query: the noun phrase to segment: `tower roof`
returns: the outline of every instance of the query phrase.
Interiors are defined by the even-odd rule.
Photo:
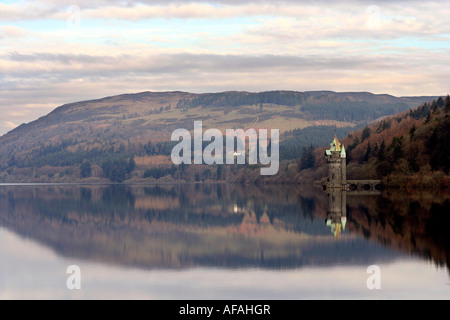
[[[341,144],[338,139],[336,135],[335,136],[331,144],[330,143],[330,147],[329,151],[337,151],[341,152]]]
[[[338,139],[336,135],[335,134],[334,141],[334,145],[336,146],[336,150],[334,151],[340,151],[340,144]]]

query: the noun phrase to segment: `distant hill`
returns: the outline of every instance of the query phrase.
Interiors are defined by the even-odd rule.
[[[210,168],[200,170],[196,168],[172,168],[169,156],[174,143],[170,142],[170,136],[173,130],[180,128],[192,129],[194,120],[202,120],[205,128],[218,128],[222,130],[229,128],[276,128],[282,131],[281,159],[293,161],[301,155],[304,147],[312,143],[316,146],[322,145],[330,132],[337,130],[340,136],[345,136],[348,132],[376,119],[407,110],[437,97],[398,97],[365,93],[339,93],[328,91],[306,92],[273,91],[260,93],[232,92],[197,94],[182,92],[147,92],[122,95],[64,105],[38,120],[20,126],[0,138],[0,182],[78,182],[82,181],[119,182],[127,180],[146,181],[164,178],[171,180],[223,180],[236,172],[237,168]]]
[[[347,174],[349,179],[383,179],[386,185],[392,187],[410,187],[433,188],[450,187],[450,96],[438,98],[408,111],[376,121],[360,130],[349,134],[346,138],[341,140],[346,149],[347,157]],[[311,166],[304,166],[301,175],[316,179],[323,177],[327,166],[324,155],[325,147],[310,151],[309,156],[305,156],[300,162],[312,162]]]

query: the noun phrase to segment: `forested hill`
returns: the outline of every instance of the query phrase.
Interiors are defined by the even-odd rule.
[[[305,118],[310,120],[325,119],[344,121],[361,121],[377,119],[379,117],[397,113],[419,104],[430,98],[422,97],[409,97],[399,98],[389,95],[377,95],[370,93],[339,93],[328,91],[300,92],[289,91],[272,91],[268,92],[255,93],[243,92],[231,92],[204,94],[191,98],[181,99],[177,105],[178,108],[193,108],[198,107],[211,108],[224,107],[233,108],[248,105],[256,105],[261,106],[265,104],[273,104],[294,107],[298,107],[304,114]]]
[[[422,187],[433,188],[450,187],[450,96],[439,98],[408,111],[397,115],[388,117],[349,135],[341,141],[346,148],[348,165],[347,170],[349,179],[382,179],[389,187]],[[302,170],[301,174],[318,178],[323,176],[323,169],[327,167],[324,155],[325,148],[319,148],[304,155],[300,163]]]
[[[180,181],[221,180],[228,179],[238,167],[228,168],[173,167],[170,161],[170,154],[174,143],[170,142],[171,133],[177,128],[192,130],[194,121],[203,121],[204,129],[217,128],[223,131],[229,128],[281,129],[281,141],[280,151],[282,160],[295,161],[301,156],[303,148],[311,144],[318,146],[323,145],[330,134],[336,131],[340,137],[376,119],[407,110],[434,97],[398,97],[365,93],[339,93],[328,91],[306,92],[272,91],[259,93],[235,92],[197,94],[182,92],[148,92],[122,95],[64,105],[38,120],[20,126],[0,138],[0,182],[96,182],[151,181],[162,179]]]

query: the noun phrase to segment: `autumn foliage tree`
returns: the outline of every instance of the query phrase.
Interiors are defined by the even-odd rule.
[[[428,180],[439,186],[446,185],[450,179],[442,177],[449,174],[450,168],[450,95],[438,99],[397,115],[385,118],[359,131],[351,133],[341,141],[346,148],[347,153],[348,175],[357,174],[354,178],[364,179],[371,178],[384,179],[392,184],[420,184],[423,176],[431,176]],[[323,148],[318,152],[314,152],[316,164],[320,163],[324,164]],[[409,177],[408,179],[402,178],[398,177]]]

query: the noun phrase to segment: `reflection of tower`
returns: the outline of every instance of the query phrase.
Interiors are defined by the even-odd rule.
[[[329,168],[329,172],[327,181],[326,188],[339,188],[346,189],[347,182],[346,179],[346,155],[345,148],[338,140],[336,134],[333,141],[330,145],[330,149],[326,151],[327,161]]]
[[[331,227],[331,231],[335,236],[337,240],[339,234],[345,230],[346,220],[346,192],[339,189],[333,189],[328,193],[329,199],[328,210],[327,215],[326,226]]]

